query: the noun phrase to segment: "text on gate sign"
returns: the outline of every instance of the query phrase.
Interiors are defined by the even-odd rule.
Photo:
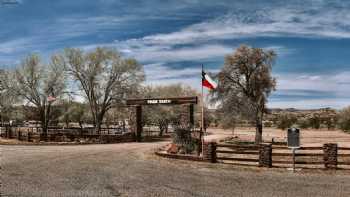
[[[152,100],[147,100],[147,104],[170,104],[171,102],[171,100],[165,99],[154,99]]]

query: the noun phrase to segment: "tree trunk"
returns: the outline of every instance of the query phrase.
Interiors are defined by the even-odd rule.
[[[255,144],[260,144],[262,141],[262,131],[263,133],[262,121],[258,120],[256,123],[256,129],[255,140]]]
[[[67,121],[65,122],[66,128],[69,128],[69,121]]]
[[[164,128],[161,126],[158,128],[160,129],[159,134],[158,136],[161,137],[163,136],[163,132]]]
[[[82,122],[81,121],[78,122],[79,124],[80,129],[79,134],[81,138],[83,135],[83,129]]]
[[[104,116],[106,112],[106,110],[105,109],[101,109],[101,112],[100,113],[96,113],[96,123],[95,130],[97,134],[102,134],[101,132],[101,128],[103,121]]]
[[[161,137],[163,135],[164,127],[162,120],[159,120],[158,122],[159,132],[158,136]]]
[[[124,121],[123,119],[122,123],[123,133],[127,132],[126,131],[125,119]]]
[[[95,126],[95,133],[99,135],[100,133],[101,135],[101,122],[98,120],[97,119]]]
[[[45,114],[46,112],[45,108],[43,111],[42,109],[40,113],[41,127],[42,131],[40,135],[40,140],[42,141],[46,141],[48,140],[47,131],[46,116]]]
[[[41,116],[42,128],[42,132],[43,136],[41,140],[46,141],[48,141],[48,129],[50,117],[51,109],[51,105],[50,103],[45,107],[44,105],[44,109],[40,112],[42,113]]]

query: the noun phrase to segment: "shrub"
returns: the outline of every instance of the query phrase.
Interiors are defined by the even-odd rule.
[[[297,119],[295,115],[289,114],[281,114],[278,119],[277,124],[277,128],[284,130],[291,127],[291,126],[297,122]]]
[[[324,121],[324,123],[328,130],[334,129],[336,127],[337,119],[336,117],[326,117]]]
[[[192,137],[191,135],[191,131],[190,127],[186,125],[186,126],[179,124],[174,126],[174,130],[173,141],[179,148],[180,152],[182,152],[186,154],[192,153],[195,149],[195,141]]]
[[[306,129],[310,127],[309,121],[307,119],[303,118],[301,120],[300,118],[297,122],[298,127],[302,129]]]
[[[338,119],[338,127],[344,131],[350,132],[350,107],[348,107],[344,109],[339,112]]]
[[[265,122],[264,123],[264,127],[272,127],[273,126],[273,122],[271,121],[267,121]]]
[[[310,117],[308,121],[309,121],[310,128],[311,127],[315,129],[320,129],[321,125],[321,120],[319,116],[317,115],[313,115],[315,116]]]

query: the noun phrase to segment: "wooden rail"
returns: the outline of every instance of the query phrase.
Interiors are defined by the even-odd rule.
[[[243,145],[227,144],[217,144],[218,149],[219,147],[234,148],[242,148],[253,149],[257,149],[260,147],[256,145]]]
[[[217,161],[224,163],[232,161],[235,162],[232,164],[240,164],[244,165],[251,162],[260,163],[261,151],[263,151],[262,146],[256,145],[224,144],[220,143],[215,145],[215,153]],[[300,165],[304,167],[308,167],[324,165],[328,169],[325,159],[328,157],[325,156],[327,149],[325,145],[321,147],[315,147],[311,146],[307,147],[301,147],[296,150],[295,157],[295,164]],[[273,148],[270,153],[273,166],[279,166],[283,164],[281,167],[287,167],[284,165],[292,165],[293,163],[292,159],[294,154],[290,151],[291,149],[285,146],[273,145],[269,147]],[[343,167],[350,168],[350,147],[337,147],[336,149],[337,164]]]
[[[322,156],[325,154],[321,153],[296,153],[295,155],[296,157],[303,156],[315,157],[316,156]],[[272,153],[272,156],[280,156],[291,157],[294,155],[291,153]]]
[[[259,146],[255,145],[246,145],[226,144],[217,144],[216,148],[217,160],[222,162],[224,163],[228,161],[237,163],[237,162],[242,164],[247,163],[255,163],[259,162],[259,159],[255,157],[259,156]]]
[[[223,153],[238,154],[253,154],[255,155],[259,153],[260,152],[252,151],[233,151],[221,150],[217,150],[216,153]]]
[[[216,159],[220,160],[224,160],[237,161],[252,162],[257,162],[260,160],[256,159],[244,158],[235,158],[223,157],[219,157]]]
[[[296,161],[295,164],[300,164],[309,165],[307,164],[314,165],[320,165],[322,164],[323,166],[324,162],[322,161]],[[272,160],[273,164],[292,164],[292,161],[288,160],[273,160],[273,162]]]

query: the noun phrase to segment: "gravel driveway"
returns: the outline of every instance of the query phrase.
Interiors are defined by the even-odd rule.
[[[279,196],[287,197],[302,196],[350,196],[350,173],[342,171],[318,174],[318,172],[293,174],[284,170],[268,169],[248,169],[229,165],[182,161],[160,158],[151,154],[154,148],[164,144],[164,143],[131,143],[103,145],[57,146],[0,146],[1,152],[1,196],[31,196],[38,197],[43,196],[53,197],[57,196],[61,197],[70,196],[74,197],[121,196],[206,196],[210,197],[217,196],[264,196],[268,197]]]

